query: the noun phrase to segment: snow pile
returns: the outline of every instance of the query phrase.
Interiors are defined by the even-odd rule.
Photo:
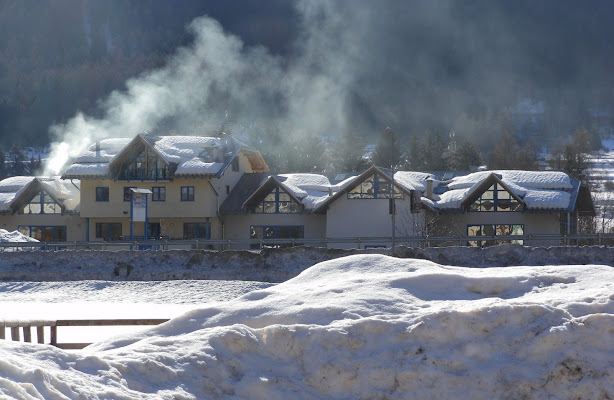
[[[217,398],[285,399],[385,399],[608,398],[614,397],[614,337],[607,333],[614,330],[614,269],[603,266],[560,266],[477,269],[446,267],[427,261],[395,259],[375,254],[343,258],[318,264],[290,281],[245,295],[237,299],[192,311],[150,330],[96,344],[80,353],[69,353],[46,346],[0,342],[0,394],[23,399],[105,398],[122,399],[164,398],[198,399]]]
[[[24,235],[17,231],[10,232],[4,229],[0,229],[0,243],[4,243],[8,242],[12,243],[27,242],[37,242],[39,241],[28,236]]]

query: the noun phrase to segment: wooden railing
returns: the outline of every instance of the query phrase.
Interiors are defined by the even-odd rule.
[[[107,326],[133,326],[158,325],[168,321],[168,319],[150,319],[93,319],[59,320],[0,320],[0,339],[6,339],[6,328],[10,329],[12,341],[22,341],[21,333],[23,333],[23,342],[33,343],[32,329],[35,328],[36,334],[36,343],[45,344],[45,330],[49,331],[49,344],[62,349],[82,349],[92,343],[71,343],[58,341],[58,327],[84,327]]]

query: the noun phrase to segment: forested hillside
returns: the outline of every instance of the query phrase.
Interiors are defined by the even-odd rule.
[[[427,2],[386,1],[256,0],[138,0],[0,0],[0,140],[7,155],[13,146],[46,146],[51,141],[49,126],[63,126],[78,113],[104,119],[108,110],[101,103],[113,90],[126,91],[126,80],[167,65],[181,46],[192,46],[195,36],[206,37],[206,31],[192,32],[185,27],[196,17],[207,15],[219,22],[225,33],[236,35],[245,46],[235,52],[220,49],[220,58],[231,55],[243,65],[227,80],[211,76],[204,94],[195,89],[186,96],[206,98],[185,114],[204,114],[204,105],[215,105],[215,118],[251,127],[251,140],[275,167],[291,170],[325,170],[331,161],[337,169],[354,170],[366,143],[374,143],[387,126],[393,128],[410,168],[426,169],[424,155],[434,151],[432,145],[467,153],[461,161],[458,154],[449,154],[445,166],[463,167],[480,157],[485,162],[508,133],[517,144],[519,153],[534,155],[541,149],[569,143],[576,132],[587,132],[594,143],[614,126],[614,40],[614,26],[609,20],[614,11],[611,1],[596,0],[586,3],[569,0],[467,1],[436,0]],[[165,115],[151,129],[161,134],[181,131],[183,115]],[[266,48],[258,57],[240,57],[256,44]],[[204,77],[208,69],[200,65]]]
[[[79,110],[89,114],[96,113],[97,102],[114,90],[123,88],[126,80],[143,72],[162,66],[177,47],[189,44],[192,37],[184,27],[196,17],[207,14],[219,20],[229,31],[241,36],[247,44],[264,44],[275,52],[287,52],[292,32],[289,25],[293,16],[293,6],[283,1],[267,1],[272,7],[264,9],[255,2],[244,0],[232,1],[232,6],[224,2],[196,0],[166,1],[144,0],[135,1],[115,0],[58,0],[50,1],[28,0],[0,0],[0,137],[6,149],[14,143],[22,145],[48,145],[48,129],[51,124],[61,122],[71,117]],[[268,29],[258,29],[265,24]]]

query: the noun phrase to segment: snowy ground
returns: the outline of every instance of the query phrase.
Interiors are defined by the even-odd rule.
[[[591,186],[592,195],[596,208],[598,227],[599,231],[607,232],[611,229],[614,229],[614,192],[605,187],[607,181],[614,185],[614,137],[610,137],[602,140],[603,150],[597,152],[589,157],[590,167],[587,172],[589,179],[589,183]]]
[[[182,281],[123,282],[101,281],[35,282],[0,282],[0,320],[23,320],[133,318],[172,318],[196,307],[201,307],[205,304],[233,299],[253,290],[269,287],[273,284],[250,281],[192,281]],[[60,342],[82,343],[102,340],[120,332],[129,332],[145,329],[145,327],[64,327],[59,329]],[[45,332],[45,342],[49,342],[49,332]],[[10,330],[6,329],[6,336],[11,339]]]
[[[27,399],[206,399],[229,398],[272,399],[598,399],[614,398],[614,268],[594,265],[487,268],[468,268],[444,266],[423,260],[390,258],[382,255],[356,255],[320,263],[287,282],[245,294],[237,299],[214,303],[189,312],[155,328],[100,342],[76,354],[45,346],[0,341],[0,397]]]

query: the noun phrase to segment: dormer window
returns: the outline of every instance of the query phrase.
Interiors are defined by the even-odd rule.
[[[254,210],[254,213],[259,214],[280,214],[299,213],[301,208],[300,204],[297,203],[291,199],[290,195],[278,187],[276,187],[258,204]]]
[[[396,186],[392,189],[392,183],[385,179],[379,175],[375,174],[361,182],[361,183],[349,191],[347,195],[348,199],[389,199],[392,197],[391,193],[394,192],[394,198],[400,199],[403,198],[403,193]]]
[[[129,181],[132,180],[164,180],[168,179],[168,167],[153,151],[148,148],[146,148],[134,158],[124,164],[120,173],[120,179],[122,178]]]
[[[509,192],[498,183],[495,183],[487,189],[482,195],[471,204],[470,211],[487,212],[501,212],[520,211],[521,205]]]
[[[24,207],[24,214],[61,214],[61,206],[55,202],[51,196],[44,191],[42,189],[38,194],[34,196],[30,202]]]

